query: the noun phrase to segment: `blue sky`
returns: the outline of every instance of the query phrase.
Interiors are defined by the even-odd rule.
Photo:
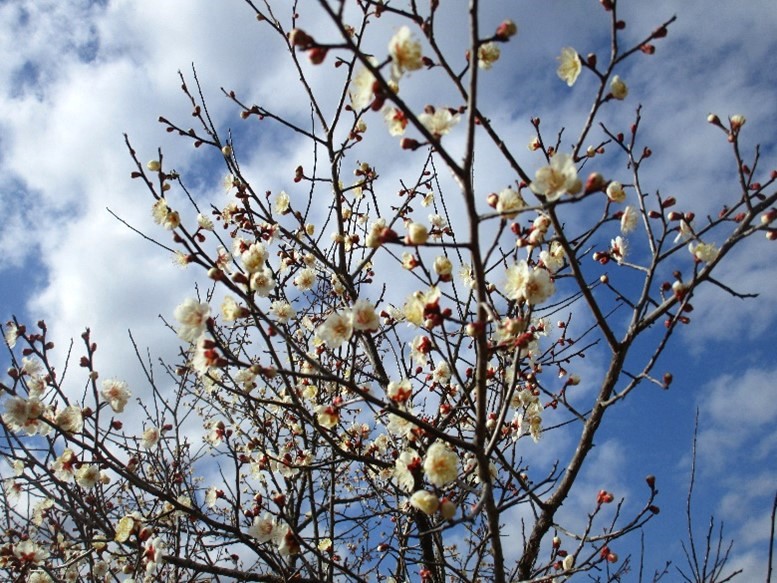
[[[146,192],[128,177],[132,167],[121,133],[128,132],[142,159],[153,158],[159,145],[202,200],[225,201],[220,183],[225,170],[214,160],[205,162],[188,144],[165,133],[156,121],[160,114],[185,124],[189,111],[179,88],[178,69],[188,74],[195,62],[214,119],[220,127],[239,127],[238,111],[219,93],[222,86],[288,115],[307,115],[303,98],[277,44],[269,41],[242,2],[197,0],[91,2],[75,0],[0,1],[0,188],[0,316],[30,322],[45,318],[61,347],[89,325],[104,351],[102,368],[130,381],[139,376],[127,335],[130,327],[139,343],[161,357],[175,355],[179,345],[157,316],[170,319],[175,306],[191,293],[195,274],[175,268],[167,255],[122,227],[106,210],[106,206],[142,230],[156,233]],[[675,375],[669,392],[645,388],[615,410],[603,431],[593,465],[584,476],[579,502],[603,486],[640,503],[646,473],[657,474],[662,512],[647,529],[648,567],[658,567],[667,559],[682,563],[679,547],[689,469],[694,410],[700,410],[697,524],[704,526],[711,512],[726,523],[727,534],[735,539],[733,565],[747,570],[740,580],[760,580],[765,572],[770,504],[777,484],[776,378],[777,248],[761,236],[728,258],[720,277],[741,291],[761,294],[757,301],[741,301],[712,288],[698,294],[692,325],[681,330],[661,366]],[[639,39],[675,13],[679,17],[652,57],[637,56],[620,73],[629,83],[629,99],[606,112],[607,123],[627,125],[638,103],[644,104],[643,138],[656,153],[644,176],[664,191],[681,197],[701,215],[714,213],[734,189],[732,157],[724,136],[706,123],[707,113],[746,115],[743,143],[751,150],[760,142],[763,168],[777,168],[777,69],[772,65],[777,49],[777,12],[773,0],[711,4],[702,0],[640,2],[621,0],[627,38]],[[556,57],[565,45],[584,53],[601,50],[606,38],[606,18],[595,1],[492,2],[483,27],[513,18],[520,34],[505,48],[483,102],[529,164],[530,116],[541,116],[544,127],[568,127],[570,141],[587,110],[592,82],[584,73],[573,90],[555,78]],[[293,144],[278,143],[271,130],[249,130],[235,146],[268,190],[288,187],[294,160],[310,156]],[[387,184],[401,171],[401,152],[378,143]],[[496,189],[510,181],[483,163],[483,189]],[[422,103],[427,88],[410,85],[405,97]],[[461,25],[460,14],[450,17],[450,31]],[[326,84],[327,68],[315,80]],[[434,102],[447,96],[442,87]]]

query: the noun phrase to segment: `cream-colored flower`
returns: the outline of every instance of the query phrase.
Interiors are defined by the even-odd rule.
[[[325,428],[330,429],[336,426],[340,420],[340,416],[338,408],[332,405],[319,405],[316,409],[316,417],[318,424]]]
[[[392,77],[395,81],[399,80],[406,71],[414,71],[420,69],[423,65],[421,44],[414,38],[408,26],[402,26],[395,34],[389,42],[389,54],[392,61]]]
[[[565,258],[565,253],[561,244],[557,241],[553,241],[550,245],[549,249],[541,251],[540,258],[544,266],[552,273],[556,273],[563,266]]]
[[[59,457],[55,460],[50,469],[56,478],[64,482],[69,482],[74,478],[76,469],[75,466],[76,462],[78,461],[74,452],[70,449],[65,449]]]
[[[386,391],[387,397],[395,403],[406,403],[412,396],[412,391],[413,393],[412,385],[409,379],[405,378],[399,381],[393,381],[388,384]]]
[[[452,113],[448,107],[438,107],[431,113],[423,113],[417,117],[427,130],[436,137],[440,137],[448,134],[453,127],[460,121],[460,115]]]
[[[561,55],[556,59],[560,62],[557,70],[557,74],[561,80],[565,81],[569,87],[574,85],[582,69],[582,64],[579,56],[576,50],[570,47],[566,47],[562,49]]]
[[[208,217],[200,213],[197,216],[197,223],[200,229],[209,231],[213,231],[214,227],[213,221]]]
[[[550,165],[540,168],[535,175],[535,179],[530,185],[531,190],[536,194],[543,195],[549,202],[554,201],[566,193],[574,194],[580,190],[581,184],[572,157],[564,153],[556,153],[551,159]]]
[[[621,183],[617,181],[611,181],[608,185],[606,189],[606,194],[610,201],[617,203],[621,203],[625,201],[626,195],[625,191]]]
[[[59,412],[56,417],[56,425],[63,431],[69,433],[77,433],[81,431],[83,427],[83,418],[81,409],[79,407],[71,405]]]
[[[154,426],[150,426],[143,432],[141,442],[142,446],[147,449],[151,449],[156,446],[160,439],[160,430]]]
[[[291,304],[283,300],[274,300],[271,305],[270,311],[280,323],[288,323],[292,319],[296,317],[296,311]]]
[[[19,333],[19,330],[15,323],[11,321],[6,324],[6,329],[4,335],[5,340],[9,348],[14,348],[16,344]]]
[[[273,290],[276,283],[271,270],[267,268],[264,268],[251,274],[250,283],[251,288],[259,297],[267,297]]]
[[[496,210],[506,218],[509,219],[515,218],[522,209],[526,207],[526,204],[520,193],[511,188],[506,188],[499,193],[497,199]]]
[[[361,67],[353,77],[349,89],[349,95],[353,109],[358,112],[368,107],[372,103],[374,96],[374,90],[375,76],[365,67]]]
[[[630,206],[626,206],[623,211],[620,222],[620,227],[621,233],[626,234],[633,231],[636,227],[638,219],[638,214],[634,207]]]
[[[298,290],[304,292],[312,289],[316,281],[316,272],[310,268],[306,268],[299,271],[293,281]]]
[[[497,43],[489,42],[482,45],[478,48],[478,66],[480,69],[487,70],[491,69],[494,63],[499,59],[501,52]]]
[[[375,332],[380,328],[380,322],[374,306],[371,302],[365,299],[359,299],[353,304],[351,312],[352,316],[352,325],[354,330],[360,331]]]
[[[422,245],[427,242],[429,234],[426,226],[420,223],[410,223],[407,228],[408,233],[407,238],[408,243],[414,245]]]
[[[719,251],[716,245],[700,242],[696,244],[692,243],[689,244],[689,250],[697,260],[707,263],[713,262],[717,258]]]
[[[613,258],[620,264],[624,261],[628,253],[628,244],[627,240],[620,236],[617,236],[615,239],[611,240],[611,247],[610,252]]]
[[[246,533],[261,542],[268,542],[274,538],[277,526],[275,519],[266,513],[260,518],[259,516],[255,516],[252,524]]]
[[[129,538],[136,526],[140,529],[140,521],[131,515],[126,515],[120,519],[115,528],[115,533],[114,540],[117,542],[126,542]]]
[[[433,381],[442,385],[447,385],[451,378],[452,374],[450,366],[447,361],[443,360],[439,360],[432,374]]]
[[[441,488],[455,481],[458,476],[458,456],[445,444],[439,441],[435,441],[428,449],[423,463],[423,467],[426,478],[431,484]]]
[[[610,87],[610,91],[613,97],[618,100],[622,100],[626,98],[628,94],[628,88],[625,82],[616,74],[611,80]]]
[[[75,477],[77,484],[84,489],[88,490],[94,487],[100,480],[100,475],[99,466],[92,464],[83,464],[76,472]]]
[[[351,338],[353,330],[352,318],[350,312],[335,312],[329,315],[324,323],[318,327],[316,333],[327,346],[334,349],[338,348],[345,342]]]
[[[439,507],[439,499],[434,493],[424,490],[421,490],[414,492],[410,499],[411,506],[429,515],[434,514]]]
[[[450,281],[453,267],[451,260],[445,256],[439,256],[435,258],[433,266],[435,273],[444,281]]]
[[[409,493],[413,489],[415,481],[412,472],[412,468],[419,468],[421,465],[421,459],[414,450],[410,449],[402,452],[396,460],[393,475],[397,482],[400,488]]]
[[[128,388],[126,382],[114,379],[108,379],[102,382],[101,396],[107,401],[114,412],[119,413],[123,412],[131,393]]]
[[[200,303],[191,298],[187,298],[184,302],[177,307],[174,312],[174,317],[182,324],[178,331],[178,336],[183,340],[189,342],[195,342],[203,333],[206,327],[208,318],[210,313],[210,309],[208,303]]]
[[[246,250],[241,253],[240,258],[245,268],[248,273],[254,273],[260,271],[265,267],[265,263],[268,257],[268,251],[264,244],[260,242],[255,242],[249,246]]]
[[[537,268],[531,269],[525,260],[521,260],[507,269],[506,276],[505,293],[508,298],[518,301],[523,300],[530,305],[536,305],[548,299],[556,291],[548,270]]]
[[[248,314],[248,310],[238,304],[234,298],[226,295],[222,302],[221,309],[222,316],[225,322],[232,322]]]
[[[391,136],[399,136],[403,135],[408,124],[407,118],[402,111],[395,107],[386,107],[383,112],[384,116],[384,120]]]
[[[274,211],[279,214],[287,214],[290,210],[290,197],[285,191],[281,191],[277,196],[275,200],[274,207]]]

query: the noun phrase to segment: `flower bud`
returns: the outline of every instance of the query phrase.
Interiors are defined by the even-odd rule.
[[[502,22],[496,29],[495,36],[500,40],[506,40],[516,35],[518,31],[517,25],[511,20],[507,19]]]
[[[618,100],[624,100],[628,94],[628,88],[625,82],[616,74],[612,79],[610,85],[610,90],[613,97]]]
[[[451,501],[444,497],[441,501],[439,510],[441,515],[444,519],[449,520],[453,519],[456,513],[457,508],[455,504]]]
[[[146,165],[148,170],[153,172],[157,172],[161,170],[161,165],[159,161],[157,160],[150,160]]]
[[[729,120],[732,133],[736,133],[746,122],[746,118],[743,116],[738,114],[730,117]]]
[[[407,244],[418,245],[423,245],[428,239],[428,229],[424,225],[417,223],[411,223],[408,227],[408,233],[406,238]]]
[[[597,172],[592,172],[588,177],[585,184],[585,194],[601,191],[604,187],[605,181],[602,175]]]
[[[411,506],[429,515],[433,514],[440,507],[440,502],[436,495],[431,492],[424,490],[414,492],[410,499]]]

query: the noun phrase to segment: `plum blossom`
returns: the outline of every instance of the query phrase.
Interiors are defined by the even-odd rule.
[[[626,194],[621,183],[617,181],[611,181],[608,185],[606,189],[606,194],[609,200],[616,203],[621,203],[626,199]]]
[[[547,270],[539,268],[530,268],[524,259],[508,268],[506,273],[507,281],[505,287],[505,293],[508,298],[517,301],[524,300],[530,305],[536,305],[548,299],[555,291],[554,285]]]
[[[620,229],[622,234],[627,234],[633,231],[636,227],[638,219],[638,212],[631,206],[626,206],[623,211],[620,222]]]
[[[51,467],[51,470],[56,478],[64,482],[69,482],[74,478],[76,469],[75,466],[77,459],[74,452],[70,449],[65,449],[61,455],[55,460]]]
[[[432,373],[433,381],[442,385],[447,385],[451,378],[452,374],[450,366],[447,361],[442,360],[437,363],[435,368]]]
[[[213,231],[214,227],[213,221],[207,216],[201,213],[197,215],[197,223],[199,228],[205,230],[209,231]]]
[[[372,103],[374,96],[374,90],[375,78],[371,71],[365,67],[361,67],[353,77],[348,91],[353,109],[358,112],[368,107]]]
[[[348,341],[351,337],[353,332],[353,326],[351,312],[347,311],[345,312],[335,312],[329,315],[324,323],[316,329],[316,333],[327,346],[334,349],[339,348],[343,343]]]
[[[269,514],[265,513],[261,518],[259,516],[255,516],[252,524],[246,533],[261,542],[266,542],[271,541],[274,537],[277,525],[274,519]]]
[[[557,70],[557,74],[561,80],[565,81],[569,87],[574,85],[582,69],[582,64],[579,55],[576,50],[570,47],[566,47],[562,49],[561,55],[556,59],[560,62]]]
[[[129,390],[126,382],[114,379],[103,380],[101,392],[102,397],[106,400],[114,412],[118,413],[122,413],[128,401],[132,394]]]
[[[296,316],[296,311],[291,304],[283,300],[274,300],[271,305],[270,312],[279,322],[284,324],[287,323]]]
[[[93,488],[100,480],[100,471],[98,466],[93,464],[83,464],[76,472],[75,476],[76,482],[79,486],[86,490]]]
[[[405,378],[399,381],[393,381],[389,383],[386,392],[389,399],[396,403],[406,403],[412,396],[412,391],[413,393],[412,385],[409,379]]]
[[[77,433],[81,431],[83,427],[83,418],[81,409],[79,407],[71,405],[59,412],[56,417],[56,425],[63,431],[69,433]]]
[[[279,214],[287,214],[290,210],[290,197],[285,191],[281,191],[277,196],[275,200],[274,207],[274,211]]]
[[[436,137],[440,137],[448,134],[453,127],[460,121],[460,115],[452,113],[448,107],[439,107],[434,109],[433,113],[423,112],[418,118],[419,120],[430,133]]]
[[[425,513],[430,515],[437,511],[440,503],[438,497],[433,493],[426,490],[418,490],[411,496],[410,501],[411,506]]]
[[[14,348],[16,344],[19,333],[19,329],[13,321],[6,323],[6,329],[4,335],[5,340],[9,348]]]
[[[396,460],[393,475],[397,482],[400,488],[409,493],[413,489],[415,482],[413,474],[413,470],[421,467],[421,459],[415,450],[410,449],[402,452]]]
[[[441,488],[456,480],[458,473],[458,456],[445,444],[439,441],[435,441],[428,449],[423,463],[423,467],[426,478],[431,484]]]
[[[36,565],[40,564],[49,557],[49,553],[40,547],[32,540],[29,539],[13,545],[13,555],[22,562]]]
[[[540,168],[535,175],[535,180],[529,185],[534,194],[544,195],[548,202],[555,201],[564,194],[577,194],[582,188],[572,157],[564,153],[556,153],[551,159],[550,165]]]
[[[610,251],[612,256],[620,265],[624,260],[628,252],[628,244],[627,240],[620,236],[618,236],[611,241],[611,249]]]
[[[316,417],[318,424],[325,428],[332,429],[337,425],[340,419],[339,409],[333,405],[319,405],[316,409]]]
[[[553,240],[548,249],[541,251],[540,256],[543,265],[552,273],[556,273],[564,265],[565,253],[560,242]]]
[[[222,316],[225,322],[232,322],[242,317],[245,317],[248,313],[247,309],[239,304],[237,302],[232,296],[225,296],[222,302],[221,311]]]
[[[316,281],[316,274],[314,270],[310,268],[306,268],[299,271],[293,282],[299,291],[305,292],[313,288]]]
[[[420,223],[410,223],[407,228],[408,233],[407,238],[408,243],[414,245],[421,245],[427,242],[429,236],[427,227]]]
[[[251,288],[259,297],[267,297],[273,290],[275,286],[275,280],[272,271],[266,267],[252,274],[250,281]]]
[[[391,136],[399,136],[403,135],[408,124],[407,118],[402,111],[395,107],[386,107],[384,110],[384,120]]]
[[[526,203],[519,192],[511,188],[506,188],[499,193],[497,198],[496,211],[508,219],[515,218],[522,209],[526,207]]]
[[[700,242],[696,244],[692,243],[689,244],[688,248],[691,254],[699,261],[707,263],[713,262],[717,258],[719,251],[716,245]]]
[[[358,299],[353,305],[351,310],[352,318],[352,328],[357,331],[374,332],[380,328],[380,322],[374,306],[369,300],[363,299]]]
[[[478,66],[480,69],[487,70],[491,69],[494,63],[499,59],[501,52],[499,46],[493,42],[489,42],[481,45],[478,49]]]
[[[215,367],[219,366],[221,357],[216,349],[215,341],[203,334],[198,340],[196,346],[191,362],[192,368],[199,374],[203,376],[208,374],[211,367]]]
[[[182,340],[193,343],[202,335],[207,325],[207,321],[210,314],[210,306],[206,303],[200,303],[191,298],[187,298],[183,303],[176,307],[174,313],[174,317],[182,324],[178,331],[178,335]]]
[[[610,91],[613,97],[618,100],[622,100],[626,98],[628,94],[628,88],[625,82],[616,74],[612,79],[610,85]]]
[[[278,551],[282,556],[290,556],[299,554],[301,547],[298,539],[291,529],[287,528],[285,532],[279,535],[277,539]]]
[[[146,566],[146,572],[152,575],[163,561],[163,554],[165,547],[163,540],[159,537],[155,537],[147,541],[145,546],[143,555]]]
[[[151,449],[156,446],[160,439],[160,429],[154,426],[150,426],[143,432],[141,442],[142,446],[146,449]]]
[[[389,43],[389,53],[392,63],[392,79],[396,81],[407,71],[414,71],[419,69],[423,66],[422,53],[422,49],[420,44],[413,36],[408,26],[402,26],[394,35]]]
[[[435,258],[433,266],[435,273],[440,277],[441,281],[449,282],[453,277],[451,276],[453,267],[451,260],[445,256],[439,256]]]
[[[7,399],[5,403],[5,412],[2,417],[3,421],[14,431],[22,430],[28,435],[35,435],[45,425],[40,418],[43,414],[45,410],[44,406],[38,399],[32,398],[28,400],[18,396]]]
[[[168,230],[173,230],[179,226],[180,226],[180,217],[178,212],[171,210],[166,201],[163,197],[159,197],[152,207],[152,216],[155,222]]]
[[[240,259],[248,273],[254,273],[262,270],[268,257],[268,252],[266,246],[260,242],[255,242],[240,254]]]

